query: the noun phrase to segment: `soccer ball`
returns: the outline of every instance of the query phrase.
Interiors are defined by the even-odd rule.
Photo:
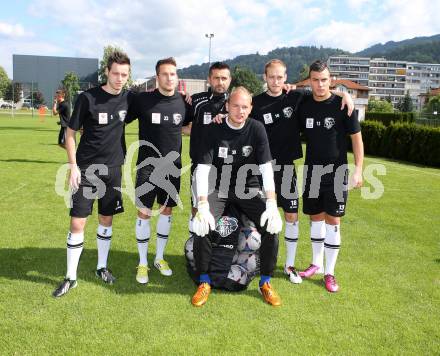
[[[186,241],[184,248],[185,255],[188,261],[193,268],[195,266],[193,248],[194,238],[192,237]]]
[[[248,278],[246,270],[241,266],[236,264],[232,264],[227,278],[239,283],[239,284],[246,285],[247,280]]]
[[[257,269],[259,266],[259,258],[258,254],[254,253],[240,253],[236,262],[250,273],[254,273]]]
[[[259,232],[254,228],[250,227],[246,227],[241,229],[239,234],[237,250],[241,252],[255,252],[260,248],[261,244],[261,236]]]

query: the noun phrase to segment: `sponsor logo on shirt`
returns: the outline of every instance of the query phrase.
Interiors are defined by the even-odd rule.
[[[269,124],[273,123],[273,121],[272,114],[270,113],[265,113],[267,114],[263,114],[264,122],[265,124]]]
[[[219,233],[221,237],[226,237],[228,236],[238,228],[238,220],[235,218],[226,216],[222,216],[217,222],[215,231]]]
[[[328,118],[325,118],[324,123],[324,127],[329,130],[330,129],[335,125],[335,119],[330,117],[326,117]]]
[[[182,119],[182,115],[178,113],[174,113],[173,116],[173,122],[175,125],[179,125],[181,123]]]
[[[313,128],[314,124],[314,119],[312,118],[307,118],[306,121],[306,128]]]
[[[108,114],[106,113],[99,113],[98,118],[99,124],[107,124],[108,122]]]
[[[204,118],[203,123],[206,125],[210,124],[212,120],[212,118],[211,113],[207,112],[204,113]]]
[[[242,155],[245,157],[249,157],[253,150],[253,147],[251,146],[243,146],[242,149]]]
[[[152,123],[155,124],[160,124],[160,122],[161,114],[159,113],[152,113]]]
[[[119,120],[122,122],[124,122],[127,112],[126,110],[121,110],[119,111],[118,112]]]
[[[228,155],[228,148],[226,147],[219,147],[218,156],[220,158],[224,158],[226,159]]]
[[[293,108],[291,107],[287,107],[283,109],[283,113],[285,117],[286,118],[290,118],[292,116],[293,112]]]

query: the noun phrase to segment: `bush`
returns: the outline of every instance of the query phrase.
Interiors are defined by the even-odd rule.
[[[364,121],[361,123],[362,129],[362,134],[364,145],[364,150],[370,154],[375,155],[381,155],[380,147],[381,149],[381,144],[386,128],[384,124],[380,122],[374,121]]]
[[[402,112],[390,113],[370,112],[366,112],[365,119],[365,120],[374,121],[378,121],[382,122],[385,126],[389,126],[392,122],[410,122],[410,123],[414,122],[416,117],[416,113],[412,112]]]
[[[417,163],[431,166],[440,167],[440,128],[436,128],[417,125],[412,123],[394,122],[387,126],[380,122],[372,121],[363,121],[361,124],[365,153],[375,155]]]

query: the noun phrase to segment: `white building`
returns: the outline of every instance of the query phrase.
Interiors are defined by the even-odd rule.
[[[359,84],[364,86],[368,86],[370,62],[370,58],[366,57],[353,57],[346,55],[342,55],[340,56],[330,57],[328,61],[328,65],[331,69],[332,75],[337,77],[339,79],[345,79],[353,81]]]
[[[381,58],[356,57],[343,55],[330,57],[328,61],[329,68],[333,75],[340,79],[348,79],[362,85],[368,86],[370,90],[369,95],[370,97],[384,100],[390,98],[394,106],[409,92],[415,106],[421,109],[420,94],[427,93],[430,89],[440,87],[440,64],[434,64],[400,61],[393,61]]]
[[[390,97],[394,106],[405,96],[406,90],[405,86],[406,82],[406,62],[400,61],[390,61],[383,58],[375,58],[370,60],[370,67],[368,87],[370,88],[370,98],[385,100]]]

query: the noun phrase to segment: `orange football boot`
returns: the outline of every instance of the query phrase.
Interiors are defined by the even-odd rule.
[[[197,291],[196,292],[192,298],[192,304],[197,307],[201,307],[202,306],[207,302],[209,295],[211,291],[211,286],[207,283],[201,283],[198,287]]]
[[[263,286],[259,288],[259,290],[263,297],[264,301],[273,306],[280,306],[281,304],[281,300],[279,296],[272,287],[270,283],[267,282],[263,284]]]

